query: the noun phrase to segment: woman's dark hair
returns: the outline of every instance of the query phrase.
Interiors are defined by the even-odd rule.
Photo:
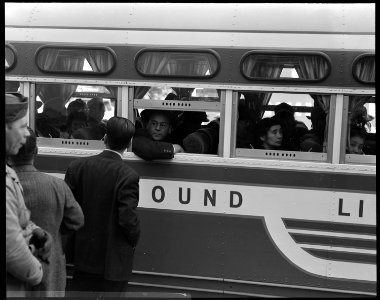
[[[111,150],[119,151],[124,150],[129,146],[131,139],[135,132],[135,127],[133,123],[129,120],[125,118],[121,117],[111,117],[107,122],[106,128],[107,138],[107,143]]]
[[[271,127],[275,125],[282,125],[281,120],[275,116],[274,116],[270,118],[264,118],[259,121],[256,125],[254,131],[254,148],[260,149],[264,146],[262,146],[263,143],[260,137],[266,136]]]
[[[367,132],[365,128],[366,127],[352,126],[351,125],[350,132],[350,138],[356,136],[363,138],[364,141],[366,138]]]

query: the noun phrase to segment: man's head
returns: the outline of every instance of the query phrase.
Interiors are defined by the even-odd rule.
[[[28,133],[29,131],[29,135],[26,139],[26,142],[20,149],[17,154],[12,156],[11,158],[14,165],[23,165],[28,164],[33,162],[34,157],[37,153],[38,151],[36,139],[36,136],[34,132],[31,128],[27,127]]]
[[[105,142],[108,148],[112,150],[119,151],[124,151],[130,144],[132,138],[135,132],[135,127],[131,121],[125,118],[121,117],[112,117],[107,121]]]
[[[98,123],[101,122],[104,116],[105,112],[105,106],[102,99],[103,98],[97,97],[88,101],[87,105],[88,109],[88,117],[90,122],[94,122]]]
[[[27,98],[19,93],[5,93],[6,100],[5,109],[6,143],[6,155],[13,155],[17,154],[19,150],[26,141],[26,139],[30,134],[27,128],[27,117],[28,105]]]
[[[146,123],[146,128],[153,140],[160,141],[166,138],[172,131],[172,116],[170,111],[156,110],[145,110],[140,114]]]
[[[86,102],[79,98],[77,99],[76,99],[69,104],[67,108],[67,112],[68,116],[74,112],[82,111],[86,113],[87,113],[87,106]]]

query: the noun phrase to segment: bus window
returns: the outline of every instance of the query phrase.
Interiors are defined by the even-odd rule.
[[[164,49],[166,50],[159,49],[155,50],[151,49],[143,49],[137,56],[135,62],[136,69],[142,76],[169,77],[181,77],[204,78],[209,78],[214,76],[218,72],[220,63],[217,53],[211,50],[172,50]]]
[[[37,50],[36,59],[37,66],[42,72],[53,73],[77,73],[100,75],[104,75],[110,73],[114,68],[116,64],[116,57],[112,49],[105,47],[82,48],[77,47],[57,46],[43,46]]]
[[[376,154],[376,106],[375,97],[362,95],[348,96],[349,102],[347,125],[347,135],[345,152],[346,154],[345,161],[349,163],[374,163],[374,157]]]
[[[241,61],[241,72],[247,79],[256,80],[297,81],[312,81],[316,82],[326,79],[330,72],[330,63],[328,58],[325,54],[319,53],[266,53],[254,51],[251,51],[244,56]],[[282,74],[283,69],[294,69],[296,72],[295,76],[287,75]]]
[[[375,56],[373,55],[362,55],[357,58],[356,59],[353,64],[353,75],[356,80],[362,83],[366,83],[373,84],[375,83]]]
[[[5,47],[5,71],[8,71],[12,69],[16,64],[17,59],[16,52],[15,48],[11,45],[10,44],[6,44]]]
[[[326,160],[327,145],[328,137],[328,120],[330,99],[330,95],[303,94],[285,93],[270,93],[249,91],[238,93],[238,102],[236,128],[236,156],[251,157],[274,157],[288,159],[315,160]]]
[[[198,88],[193,88],[161,87],[153,86],[155,87],[135,87],[134,107],[136,118],[135,123],[137,128],[146,128],[148,120],[144,116],[144,110],[167,110],[171,111],[172,119],[172,130],[168,138],[172,143],[181,145],[186,153],[211,154],[218,154],[219,141],[220,115],[220,91],[214,89]]]
[[[39,137],[72,139],[91,140],[102,140],[105,134],[105,127],[107,120],[111,117],[116,115],[115,105],[116,101],[117,88],[109,86],[86,86],[74,84],[36,84],[36,103],[37,113],[35,119],[35,124],[36,132]]]

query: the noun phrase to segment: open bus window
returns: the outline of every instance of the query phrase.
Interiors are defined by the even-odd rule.
[[[247,79],[256,80],[296,81],[310,81],[317,82],[326,79],[330,72],[330,63],[328,58],[325,54],[319,53],[266,53],[254,51],[251,51],[244,56],[241,61],[241,72]],[[296,72],[283,72],[284,69],[294,69]]]
[[[374,84],[375,82],[375,55],[362,55],[355,59],[355,60],[353,64],[353,75],[356,80],[362,83]]]
[[[135,124],[137,129],[141,128],[146,129],[148,121],[144,116],[144,110],[161,110],[170,111],[172,118],[172,128],[167,138],[168,141],[182,146],[186,153],[211,154],[218,154],[219,141],[220,115],[220,91],[213,89],[199,88],[155,87],[136,87],[134,97]]]
[[[214,76],[219,69],[220,65],[218,55],[215,51],[209,50],[191,50],[145,49],[138,53],[135,62],[136,69],[142,76],[169,77],[181,77],[204,78],[209,78]]]
[[[347,128],[347,136],[345,146],[345,152],[346,154],[345,161],[354,163],[365,162],[370,163],[374,162],[372,156],[376,156],[376,104],[374,96],[356,95],[348,97],[349,101]]]
[[[8,71],[12,69],[16,64],[17,59],[16,52],[15,48],[12,46],[8,44],[6,44],[5,47],[5,71]]]
[[[112,49],[105,47],[95,47],[91,48],[47,46],[43,46],[37,50],[36,57],[36,62],[37,66],[42,72],[55,73],[73,73],[77,74],[79,73],[99,75],[104,75],[109,73],[116,67],[116,57]]]
[[[327,159],[326,155],[328,138],[328,120],[330,99],[330,95],[320,95],[281,93],[271,93],[246,91],[248,92],[238,92],[238,107],[236,129],[236,156],[251,157],[274,157],[287,159],[316,160],[322,161]]]
[[[35,124],[36,132],[39,137],[90,140],[94,140],[98,141],[102,140],[105,134],[106,123],[109,118],[116,115],[116,111],[115,107],[116,101],[117,87],[106,86],[83,86],[75,84],[36,84],[36,109]]]

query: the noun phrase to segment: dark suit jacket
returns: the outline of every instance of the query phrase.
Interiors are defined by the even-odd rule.
[[[146,129],[139,128],[136,131],[132,141],[132,151],[138,156],[142,158],[147,161],[157,159],[172,159],[174,156],[174,151],[172,141],[169,137],[161,141],[156,141],[152,139],[149,133]]]
[[[65,180],[71,189],[75,197],[81,206],[85,217],[85,226],[76,232],[74,251],[74,261],[75,269],[94,274],[103,274],[106,280],[124,281],[129,280],[132,268],[134,248],[140,236],[140,224],[136,210],[139,198],[139,175],[123,161],[117,153],[106,150],[97,155],[78,159],[70,164],[66,173]]]

